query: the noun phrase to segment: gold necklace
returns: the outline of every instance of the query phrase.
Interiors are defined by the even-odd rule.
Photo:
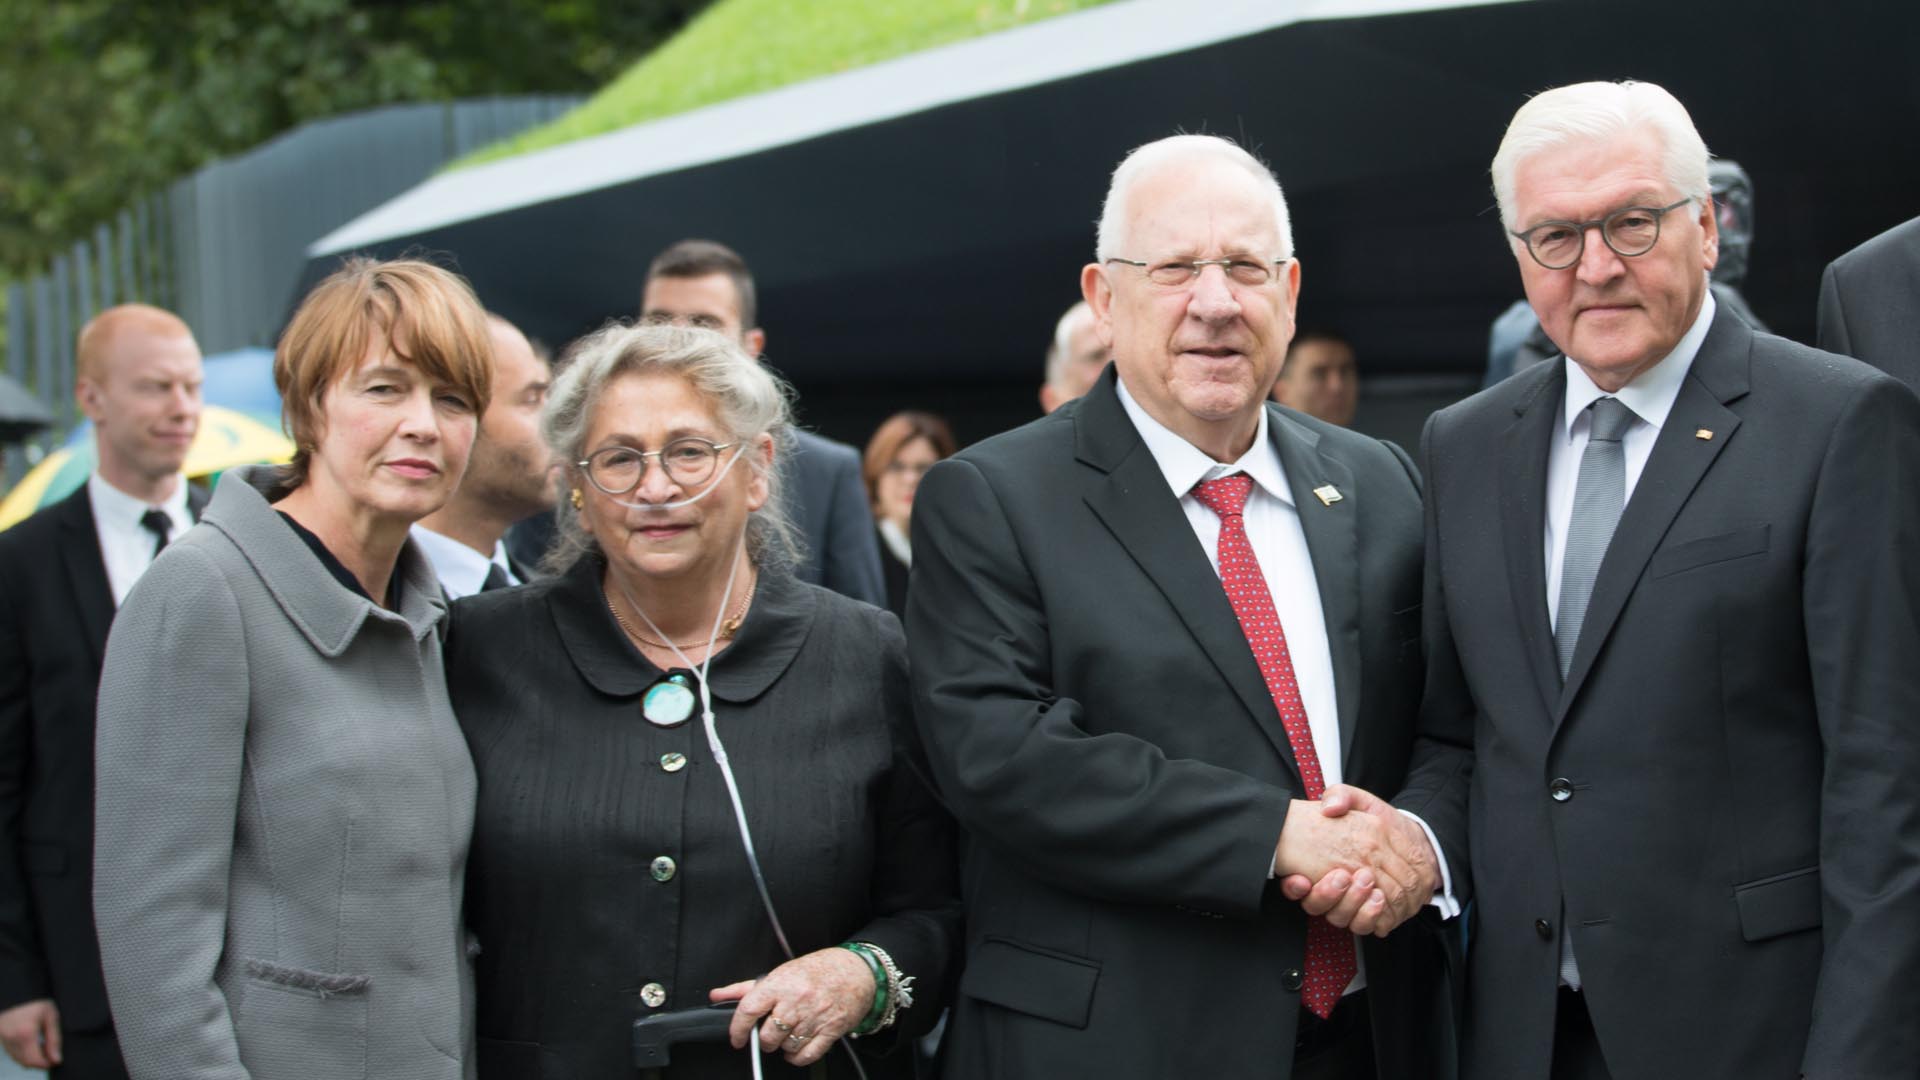
[[[709,642],[670,643],[653,640],[642,635],[622,616],[610,595],[604,593],[610,611],[619,626],[632,638],[639,643],[656,648],[682,650],[707,647]],[[757,573],[736,606],[734,613],[723,622],[720,629],[719,638],[730,641],[738,632],[757,588]]]

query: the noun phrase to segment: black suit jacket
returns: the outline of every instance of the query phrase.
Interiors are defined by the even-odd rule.
[[[1041,420],[977,445],[932,468],[916,495],[908,621],[917,717],[942,793],[970,835],[964,874],[969,955],[948,1036],[949,1077],[1287,1077],[1293,1055],[1306,920],[1267,877],[1290,800],[1303,795],[1287,736],[1222,586],[1153,457],[1122,408],[1110,371],[1089,395]],[[1411,462],[1397,448],[1269,405],[1270,435],[1284,463],[1313,560],[1320,594],[1331,646],[1347,779],[1390,794],[1400,783],[1410,750],[1419,688],[1419,487]],[[1366,950],[1384,1076],[1451,1076],[1436,935],[1424,919]],[[1344,497],[1326,506],[1310,492],[1329,483]]]
[[[0,1010],[43,997],[56,1000],[65,1030],[86,1031],[108,1027],[109,1017],[92,914],[93,770],[96,692],[114,604],[85,485],[0,535]],[[196,518],[206,499],[199,489],[189,488],[189,510]]]
[[[1920,390],[1920,218],[1915,218],[1865,242],[1827,266],[1823,276],[1818,307],[1818,345],[1822,349],[1858,358]]]
[[[1563,413],[1565,364],[1547,363],[1434,415],[1426,431],[1428,696],[1416,766],[1400,805],[1423,815],[1441,839],[1459,885],[1469,861],[1476,914],[1469,963],[1465,1073],[1477,1077],[1546,1078],[1551,1050],[1560,935],[1569,925],[1588,1006],[1613,1076],[1718,1078],[1912,1077],[1920,1040],[1920,636],[1920,401],[1901,384],[1861,364],[1751,331],[1723,309],[1714,320],[1611,539],[1564,686],[1558,672],[1545,596],[1543,513],[1548,441]]]
[[[795,574],[799,579],[880,607],[887,603],[877,539],[863,481],[858,452],[849,446],[795,427],[790,465],[783,472],[788,510],[807,547]]]

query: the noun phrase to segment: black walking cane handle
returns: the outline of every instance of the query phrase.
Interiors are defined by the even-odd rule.
[[[643,1017],[634,1021],[632,1028],[632,1046],[635,1066],[640,1069],[658,1069],[669,1065],[670,1048],[676,1043],[725,1041],[735,1014],[735,1002],[723,1002],[702,1007],[670,1011]]]

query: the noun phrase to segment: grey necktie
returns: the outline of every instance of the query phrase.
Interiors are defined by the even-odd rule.
[[[1599,567],[1623,509],[1625,498],[1625,461],[1621,437],[1635,414],[1616,398],[1604,397],[1591,403],[1591,430],[1578,471],[1572,512],[1568,527],[1554,636],[1562,680],[1569,671]]]

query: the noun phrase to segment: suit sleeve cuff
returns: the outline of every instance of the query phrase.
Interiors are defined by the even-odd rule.
[[[1454,918],[1461,913],[1461,905],[1454,895],[1450,870],[1444,851],[1430,826],[1417,815],[1405,810],[1398,810],[1421,828],[1435,856],[1439,869],[1442,887],[1428,902],[1428,906],[1437,909],[1442,919]]]

